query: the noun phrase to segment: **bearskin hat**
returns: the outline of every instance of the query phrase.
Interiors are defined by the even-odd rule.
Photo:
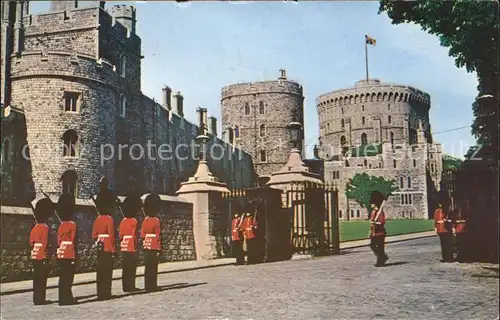
[[[370,204],[374,204],[375,206],[380,207],[384,199],[384,195],[378,191],[373,191],[371,194],[370,200]]]
[[[149,216],[156,216],[156,215],[160,210],[161,203],[161,199],[159,195],[154,193],[150,193],[152,194],[147,195],[144,201],[144,210],[146,215]]]
[[[55,207],[53,202],[48,198],[42,198],[37,201],[35,206],[34,209],[34,213],[35,217],[38,222],[46,222],[50,216],[54,211]]]
[[[59,216],[62,220],[70,220],[76,209],[75,197],[72,195],[67,193],[63,193],[59,198],[56,206],[56,210]]]

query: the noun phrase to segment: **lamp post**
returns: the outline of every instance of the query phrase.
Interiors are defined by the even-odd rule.
[[[200,156],[200,161],[204,161],[205,162],[207,161],[206,148],[206,144],[209,139],[209,137],[203,134],[200,134],[195,138],[197,143],[198,143],[200,150],[199,154]]]
[[[302,126],[301,123],[294,121],[292,122],[290,122],[287,127],[289,131],[291,136],[291,140],[293,145],[293,149],[298,149],[298,144],[300,140],[300,135]]]

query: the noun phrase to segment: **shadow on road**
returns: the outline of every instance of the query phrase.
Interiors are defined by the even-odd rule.
[[[386,264],[381,267],[386,267],[395,266],[407,264],[409,262],[404,261],[400,261],[398,262],[386,263]]]
[[[495,278],[499,279],[500,277],[500,275],[498,274],[483,275],[479,274],[473,274],[475,275],[471,275],[471,277],[484,278]]]
[[[127,293],[119,295],[113,295],[111,299],[109,300],[113,300],[129,296],[141,295],[144,294],[155,293],[170,290],[180,289],[197,286],[207,284],[207,282],[202,282],[200,283],[195,283],[191,284],[187,283],[179,283],[168,285],[163,286],[159,286],[157,291],[151,292],[147,292],[143,289],[140,290],[135,292]],[[96,298],[79,302],[78,305],[94,302],[98,302],[101,301]],[[85,296],[81,297],[77,297],[78,300],[85,299],[91,297],[96,296],[95,294],[93,295]]]

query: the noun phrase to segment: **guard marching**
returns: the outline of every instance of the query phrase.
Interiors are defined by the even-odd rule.
[[[245,217],[241,225],[241,230],[242,228],[244,238],[246,242],[247,250],[247,263],[252,264],[256,263],[256,256],[258,248],[257,246],[256,231],[258,227],[257,222],[251,214],[252,213],[246,213]]]
[[[231,249],[232,255],[236,260],[236,265],[243,265],[245,261],[243,249],[243,234],[241,228],[242,221],[244,216],[239,217],[238,214],[235,214],[231,226]]]
[[[110,299],[112,295],[111,291],[112,285],[113,261],[113,257],[116,251],[115,239],[116,235],[115,228],[112,216],[116,201],[115,197],[107,188],[107,180],[103,179],[101,181],[100,192],[96,200],[96,208],[99,215],[93,224],[92,233],[92,237],[95,241],[98,249],[97,256],[96,278],[97,292],[98,300],[106,300]]]
[[[59,280],[59,305],[70,305],[77,302],[73,297],[72,288],[76,266],[76,230],[77,232],[76,223],[72,220],[72,216],[75,211],[75,199],[73,195],[67,194],[62,194],[59,199],[57,205],[56,210],[61,220],[61,223],[58,229],[57,242],[58,243],[57,256],[60,273]]]
[[[452,245],[453,235],[451,231],[447,226],[448,224],[448,216],[443,209],[442,203],[438,203],[438,207],[434,210],[435,231],[438,235],[440,239],[442,255],[442,259],[441,262],[453,262],[453,252]]]
[[[48,258],[48,240],[49,232],[48,219],[54,210],[54,206],[51,200],[47,198],[43,198],[38,200],[34,208],[34,212],[36,223],[30,233],[30,244],[32,248],[31,254],[31,258],[33,266],[33,303],[36,305],[42,305],[47,303],[46,298],[47,279],[49,270]]]
[[[148,194],[144,201],[144,210],[146,217],[142,223],[141,230],[141,238],[143,239],[143,243],[145,267],[145,288],[146,292],[152,292],[158,290],[157,282],[158,264],[161,246],[161,227],[159,218],[157,216],[160,210],[161,200],[158,194]]]
[[[455,239],[456,253],[457,251],[456,260],[459,262],[465,262],[468,258],[468,254],[466,246],[467,242],[467,230],[466,221],[463,213],[459,210],[454,220],[454,227]]]
[[[137,261],[137,240],[138,222],[135,216],[141,209],[142,203],[141,199],[134,195],[130,195],[123,201],[123,208],[124,218],[121,222],[119,228],[119,237],[121,242],[120,245],[122,256],[122,287],[124,292],[130,292],[138,290],[135,285]]]
[[[372,192],[370,201],[372,209],[370,216],[370,246],[377,258],[377,261],[375,265],[377,267],[383,266],[389,258],[385,252],[385,236],[386,238],[385,222],[386,220],[384,211],[382,209],[382,205],[384,202],[384,196],[380,192],[374,191],[376,192]]]

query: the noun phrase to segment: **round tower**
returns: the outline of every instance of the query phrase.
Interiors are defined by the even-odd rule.
[[[319,149],[321,158],[329,159],[333,156],[340,155],[346,147],[356,147],[368,144],[380,144],[387,142],[396,145],[407,145],[417,143],[417,132],[421,125],[427,139],[431,143],[431,138],[429,121],[430,95],[422,91],[406,85],[386,84],[376,79],[358,81],[353,88],[343,89],[321,95],[317,98],[316,103],[320,126],[320,137],[321,145]]]
[[[233,84],[222,88],[221,110],[222,114],[222,128],[225,139],[248,153],[252,156],[255,169],[260,176],[270,175],[279,170],[286,164],[292,144],[290,134],[287,127],[290,122],[297,121],[302,124],[302,130],[301,141],[303,142],[304,135],[303,114],[303,89],[301,85],[287,79],[285,70],[280,70],[279,78],[275,80],[250,83]],[[304,143],[299,143],[301,147]]]

